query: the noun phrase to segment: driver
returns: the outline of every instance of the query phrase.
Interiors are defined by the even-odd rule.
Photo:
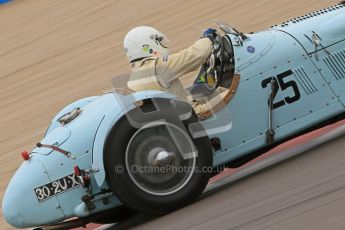
[[[210,28],[204,31],[202,38],[198,40],[188,48],[176,53],[169,55],[168,39],[164,34],[154,28],[146,26],[141,26],[133,29],[128,32],[124,39],[124,48],[132,68],[132,72],[127,83],[128,88],[134,91],[155,90],[167,91],[175,95],[180,99],[191,102],[191,95],[183,86],[179,78],[191,72],[196,70],[210,57],[213,47],[213,41],[217,35],[215,29]],[[193,106],[197,113],[201,108],[194,103]]]

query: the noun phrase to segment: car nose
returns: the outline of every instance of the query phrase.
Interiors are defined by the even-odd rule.
[[[17,228],[23,228],[46,225],[63,219],[64,215],[61,209],[58,201],[56,197],[51,197],[50,199],[43,201],[39,201],[34,190],[36,188],[51,182],[50,181],[49,177],[41,161],[36,157],[32,157],[23,163],[12,178],[7,188],[3,198],[2,206],[3,216],[9,224]]]

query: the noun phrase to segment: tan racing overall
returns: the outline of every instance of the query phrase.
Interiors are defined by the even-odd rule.
[[[132,63],[132,73],[127,84],[129,89],[134,91],[153,90],[157,90],[166,91],[175,95],[180,99],[185,100],[192,103],[190,94],[184,87],[179,78],[190,72],[197,70],[207,59],[211,54],[213,46],[209,38],[202,38],[194,43],[193,45],[177,53],[175,53],[165,57],[149,57],[139,61]]]

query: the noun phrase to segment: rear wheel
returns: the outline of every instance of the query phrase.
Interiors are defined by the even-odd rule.
[[[127,206],[138,211],[153,214],[163,214],[185,205],[193,201],[200,195],[207,184],[210,175],[212,171],[212,152],[208,137],[193,138],[188,132],[188,125],[197,121],[196,117],[192,116],[183,122],[183,127],[173,123],[173,119],[164,119],[166,121],[149,122],[139,128],[134,128],[129,121],[126,115],[118,124],[115,129],[108,138],[109,144],[105,153],[105,168],[110,186],[115,195]],[[165,118],[176,116],[176,110],[165,114]],[[146,108],[151,105],[145,105]]]

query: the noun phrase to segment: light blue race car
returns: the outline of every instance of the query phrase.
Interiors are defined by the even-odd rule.
[[[277,145],[296,136],[331,122],[344,118],[345,110],[345,2],[288,21],[261,32],[245,34],[223,23],[218,23],[223,35],[218,34],[207,70],[202,68],[193,86],[189,88],[195,102],[203,105],[203,110],[196,113],[190,103],[176,99],[175,95],[159,91],[146,91],[133,93],[126,90],[118,90],[99,96],[84,98],[69,105],[56,115],[43,138],[30,153],[22,152],[24,161],[13,177],[7,188],[2,204],[3,214],[8,223],[18,228],[41,226],[70,226],[83,225],[88,222],[118,222],[137,212],[161,215],[174,210],[194,201],[203,191],[210,177],[225,167],[238,167]]]

